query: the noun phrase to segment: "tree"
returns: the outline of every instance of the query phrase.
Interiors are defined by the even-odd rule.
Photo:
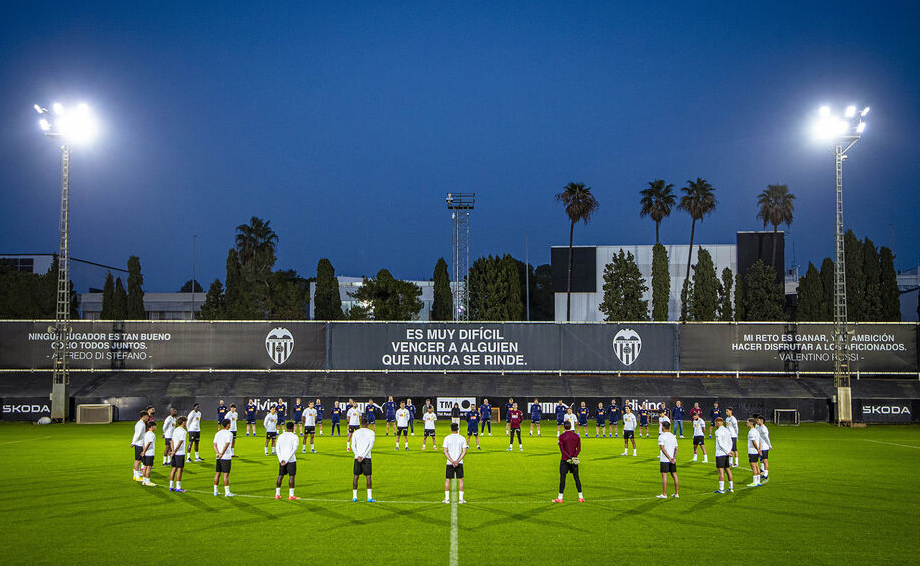
[[[800,278],[798,293],[798,304],[796,318],[799,321],[821,321],[825,320],[825,308],[824,303],[825,299],[823,282],[821,275],[815,266],[810,261],[805,276]]]
[[[183,293],[189,293],[193,292],[198,293],[204,292],[202,287],[197,280],[192,280],[190,279],[184,283],[178,292]]]
[[[761,192],[758,198],[759,209],[757,217],[762,219],[764,228],[769,224],[773,224],[774,236],[777,232],[778,225],[784,223],[789,227],[793,218],[795,196],[789,192],[788,186],[783,184],[768,185],[767,189]],[[771,265],[775,266],[776,260],[776,236],[773,240]]]
[[[892,250],[883,246],[880,250],[880,277],[879,294],[881,302],[881,320],[888,322],[897,322],[901,320],[900,294],[897,284],[897,275],[894,267]]]
[[[533,290],[531,293],[532,310],[531,315],[531,320],[536,321],[552,321],[555,317],[555,300],[552,285],[552,268],[550,264],[544,264],[536,267],[534,271],[533,280]]]
[[[721,321],[729,322],[734,320],[732,297],[733,274],[730,268],[727,267],[722,270],[721,282],[718,289],[719,293],[719,299],[718,320]]]
[[[369,310],[375,320],[398,320],[405,321],[415,319],[423,306],[420,296],[422,291],[419,286],[411,282],[394,279],[388,270],[382,268],[374,278],[369,279],[365,277],[361,287],[350,295],[364,305],[369,305]]]
[[[642,296],[648,289],[631,252],[626,253],[621,249],[605,267],[604,274],[603,299],[599,307],[600,311],[606,315],[605,321],[643,321],[648,320],[648,300],[642,300]]]
[[[881,273],[878,252],[872,240],[867,237],[863,241],[862,249],[863,273],[865,280],[865,294],[864,298],[865,308],[863,321],[882,321],[882,306],[880,292]]]
[[[128,260],[127,299],[126,318],[130,320],[142,320],[147,318],[147,314],[144,305],[143,276],[141,272],[141,266],[138,256],[131,255]]]
[[[834,310],[835,266],[834,262],[830,257],[826,257],[822,262],[820,272],[823,291],[823,297],[821,315],[820,321],[833,321],[834,317]]]
[[[700,321],[715,321],[719,303],[718,294],[719,283],[716,274],[715,268],[710,254],[707,249],[699,248],[697,265],[693,269],[693,292],[690,309],[691,320]]]
[[[664,183],[666,182],[662,179],[649,182],[649,188],[639,191],[642,196],[640,201],[641,207],[640,216],[650,216],[655,223],[656,233],[656,244],[660,243],[659,234],[660,224],[662,220],[670,215],[671,210],[675,203],[676,197],[673,193],[673,185]]]
[[[344,316],[338,282],[335,276],[335,269],[327,258],[321,258],[318,263],[317,268],[316,285],[314,295],[314,318],[318,320],[342,320]]]
[[[433,302],[430,317],[431,320],[453,320],[453,300],[447,262],[442,257],[437,261],[433,275]]]
[[[691,320],[691,303],[693,292],[691,281],[688,277],[684,281],[681,292],[680,301],[681,302],[680,321],[685,322]]]
[[[653,248],[652,269],[652,319],[656,321],[667,321],[669,317],[670,285],[669,260],[665,246],[657,242]]]
[[[690,241],[686,279],[690,279],[690,271],[692,263],[692,257],[693,243],[695,232],[695,225],[697,220],[702,221],[703,217],[713,211],[717,204],[716,200],[713,193],[715,189],[704,179],[698,177],[696,181],[688,180],[688,186],[681,189],[685,194],[681,198],[678,208],[687,212],[692,218]]]
[[[735,316],[734,320],[738,322],[746,320],[745,302],[744,293],[744,277],[739,273],[735,278],[734,302]]]
[[[866,321],[866,281],[863,269],[862,243],[856,237],[852,230],[848,230],[844,235],[845,275],[847,295],[847,316],[849,321]]]
[[[206,295],[205,301],[200,310],[196,315],[196,318],[204,320],[216,320],[225,318],[224,292],[222,283],[218,278],[212,283]]]
[[[235,240],[235,244],[243,278],[248,280],[249,302],[242,310],[253,314],[252,318],[265,318],[270,315],[272,308],[270,303],[271,291],[271,286],[274,280],[272,269],[276,260],[275,252],[277,247],[278,237],[272,229],[269,221],[265,221],[257,217],[252,217],[249,224],[238,225]]]
[[[117,320],[125,320],[127,316],[127,305],[128,297],[123,283],[120,277],[115,280],[115,289],[112,304],[112,319]]]
[[[252,280],[245,274],[239,261],[237,249],[230,248],[226,263],[226,284],[224,308],[225,317],[230,320],[237,319],[241,320],[260,319],[266,318],[266,313],[258,309],[253,298]]]
[[[573,259],[574,226],[579,222],[587,224],[599,205],[596,199],[591,193],[591,188],[581,183],[569,182],[561,192],[555,195],[556,200],[563,203],[566,213],[570,221],[570,238],[567,273],[566,302],[566,321],[571,320],[571,290]]]
[[[103,288],[101,309],[100,316],[100,320],[114,320],[113,307],[114,296],[115,292],[114,279],[110,271],[106,276]]]
[[[470,269],[468,278],[469,290],[470,320],[495,321],[521,320],[523,305],[521,298],[520,281],[515,259],[508,255],[501,257],[489,255],[475,260]]]
[[[782,285],[776,281],[776,270],[771,266],[766,265],[762,260],[758,259],[748,270],[746,275],[745,294],[747,320],[754,321],[780,321],[784,319],[784,295]]]
[[[277,320],[300,320],[308,318],[307,308],[309,300],[309,280],[299,276],[295,270],[278,270],[273,273],[270,288],[270,298],[269,303],[270,307],[269,318]]]

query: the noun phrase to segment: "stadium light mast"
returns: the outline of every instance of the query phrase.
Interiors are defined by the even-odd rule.
[[[45,136],[60,144],[62,155],[61,178],[61,205],[59,231],[60,250],[58,260],[58,277],[56,295],[56,315],[53,330],[54,338],[52,342],[53,356],[53,375],[51,401],[51,421],[62,422],[66,417],[66,386],[69,382],[68,365],[68,335],[71,331],[70,324],[70,286],[69,282],[70,238],[70,171],[71,145],[91,142],[98,130],[96,122],[88,106],[82,103],[69,110],[59,103],[53,103],[51,111],[35,103],[34,108],[40,116],[39,125]]]
[[[448,193],[446,198],[447,206],[452,214],[452,238],[453,280],[452,284],[453,304],[453,321],[469,320],[469,297],[468,288],[469,262],[469,226],[470,212],[474,208],[475,198],[475,193]]]
[[[813,133],[816,139],[826,142],[832,142],[835,159],[835,257],[834,284],[834,343],[835,347],[834,368],[834,376],[837,393],[837,424],[843,426],[852,425],[852,405],[850,381],[849,352],[847,321],[847,308],[845,259],[843,221],[842,166],[847,157],[847,151],[853,147],[865,130],[866,124],[862,119],[869,113],[869,106],[858,112],[856,106],[850,105],[845,110],[843,117],[833,115],[829,106],[822,106],[819,110],[819,116],[814,125]]]

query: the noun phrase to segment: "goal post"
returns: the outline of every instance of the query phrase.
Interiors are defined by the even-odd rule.
[[[79,404],[76,408],[76,422],[79,424],[107,424],[113,422],[113,405],[109,404]]]
[[[782,425],[799,426],[799,411],[796,409],[774,409],[774,416],[773,420],[776,425]]]

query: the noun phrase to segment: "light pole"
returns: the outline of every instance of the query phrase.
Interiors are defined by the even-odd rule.
[[[58,277],[56,295],[56,315],[53,330],[54,338],[52,343],[53,355],[53,375],[51,401],[51,421],[62,422],[66,415],[66,386],[69,382],[68,367],[68,336],[71,332],[70,323],[70,289],[69,270],[70,248],[69,238],[70,232],[70,172],[71,144],[89,142],[95,136],[97,129],[95,121],[87,105],[80,103],[72,112],[68,112],[60,103],[53,103],[51,111],[35,103],[34,108],[40,116],[39,124],[45,135],[59,143],[62,154],[62,174],[61,206],[59,231],[60,247],[58,262]]]
[[[851,397],[847,317],[846,279],[843,221],[842,166],[847,157],[847,152],[858,141],[866,126],[863,119],[869,111],[869,106],[858,112],[855,105],[846,107],[844,117],[833,116],[829,107],[823,105],[819,111],[819,117],[814,126],[815,138],[833,143],[835,159],[835,259],[834,282],[834,377],[837,394],[837,425],[848,426],[852,424],[852,401]]]

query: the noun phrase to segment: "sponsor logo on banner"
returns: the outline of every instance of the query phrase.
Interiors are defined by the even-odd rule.
[[[638,333],[632,329],[624,328],[619,331],[615,336],[612,343],[613,349],[617,357],[622,364],[629,366],[633,364],[639,356],[642,345],[642,340]]]
[[[455,403],[458,404],[461,412],[461,417],[465,413],[469,411],[472,407],[476,406],[476,397],[437,397],[435,404],[435,412],[440,416],[450,416],[450,415]]]
[[[660,402],[650,401],[647,399],[642,400],[634,398],[627,398],[623,400],[623,406],[629,406],[634,413],[641,409],[643,403],[648,410],[656,413],[660,410],[666,408],[666,402]]]
[[[265,339],[266,351],[276,365],[282,365],[289,357],[293,350],[294,344],[294,337],[286,328],[280,327],[270,330]]]
[[[906,406],[892,405],[863,405],[862,409],[863,415],[903,415],[907,416],[911,415],[910,408]]]
[[[2,410],[3,414],[27,414],[50,413],[50,409],[48,405],[30,404],[4,404]]]

